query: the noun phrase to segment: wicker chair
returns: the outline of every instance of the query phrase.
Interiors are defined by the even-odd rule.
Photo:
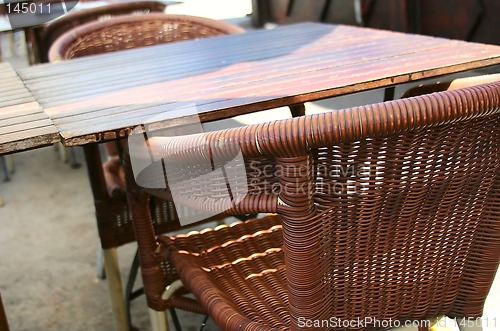
[[[183,40],[195,39],[242,32],[242,29],[228,23],[204,18],[180,15],[148,14],[147,16],[141,15],[135,16],[125,15],[101,22],[81,26],[61,36],[51,47],[49,51],[49,60],[52,62],[65,59],[146,46],[166,43]]]
[[[70,13],[39,27],[33,29],[29,39],[33,45],[33,49],[38,53],[38,61],[33,62],[48,62],[48,51],[56,39],[68,31],[74,28],[93,21],[103,21],[118,15],[152,13],[156,12],[161,13],[165,11],[165,5],[158,1],[139,1],[135,2],[128,2],[112,4]]]
[[[391,325],[382,324],[344,326],[344,322],[371,318],[382,323],[433,319],[443,315],[459,318],[480,318],[500,258],[500,81],[466,88],[286,120],[204,134],[175,137],[153,137],[145,145],[156,160],[141,171],[133,172],[126,157],[127,193],[139,246],[144,285],[149,306],[158,326],[164,319],[163,310],[180,298],[175,291],[180,285],[171,271],[173,264],[184,285],[199,301],[222,330],[383,329]],[[192,166],[205,161],[209,154],[216,168],[245,167],[247,190],[231,190],[231,203],[225,213],[277,213],[260,219],[177,236],[159,235],[151,225],[148,209],[149,195],[174,200],[177,204],[211,213],[220,212],[220,192],[228,189],[228,183],[243,182],[241,177],[232,178],[228,170],[225,178],[204,176]],[[168,178],[168,188],[162,171],[173,165],[185,171]],[[239,154],[243,155],[244,163],[235,164]],[[313,321],[327,321],[328,328]]]
[[[78,57],[132,48],[191,39],[211,37],[242,32],[241,28],[228,23],[197,17],[161,14],[148,14],[144,15],[126,15],[115,17],[105,21],[88,23],[69,31],[58,38],[50,49],[50,61],[67,60]],[[124,323],[125,305],[129,303],[128,297],[124,304],[116,251],[116,248],[127,243],[136,241],[124,192],[123,172],[119,158],[115,156],[103,163],[97,144],[85,147],[86,160],[95,203],[98,230],[104,254],[104,261],[115,311],[122,330],[126,327]],[[156,230],[163,232],[172,231],[179,227],[176,215],[171,203],[159,201],[156,203],[152,202],[152,211]],[[122,142],[106,144],[109,156],[121,150]],[[129,287],[133,286],[133,275]],[[179,307],[192,310],[188,307]]]

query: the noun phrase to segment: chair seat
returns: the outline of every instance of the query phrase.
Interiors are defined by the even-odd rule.
[[[225,320],[225,325],[218,325],[225,329],[238,329],[245,324],[260,325],[265,328],[289,329],[289,314],[281,226],[279,216],[268,216],[229,225],[222,225],[216,228],[174,236],[162,236],[158,239],[171,250],[171,258],[175,265],[184,285],[209,309],[209,313],[218,324]],[[232,314],[235,318],[226,318]]]

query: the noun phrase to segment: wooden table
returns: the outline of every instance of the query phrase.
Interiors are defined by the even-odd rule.
[[[170,44],[87,57],[59,63],[41,65],[24,69],[18,73],[59,130],[65,146],[73,146],[105,141],[125,136],[135,126],[153,121],[160,127],[173,125],[199,115],[201,122],[226,118],[245,113],[382,87],[488,66],[500,63],[500,47],[371,29],[345,26],[305,23],[269,30],[261,30],[235,35]],[[198,114],[192,115],[194,105]]]
[[[5,174],[5,179],[8,180],[9,176],[9,171],[6,161],[2,155],[42,146],[50,145],[59,140],[59,135],[57,129],[25,86],[21,80],[9,64],[5,63],[0,63],[0,165]],[[0,208],[4,203],[3,198],[0,194]]]
[[[9,64],[0,62],[0,155],[51,145],[56,142],[60,141],[60,136],[55,126],[39,104],[25,86],[19,77]]]

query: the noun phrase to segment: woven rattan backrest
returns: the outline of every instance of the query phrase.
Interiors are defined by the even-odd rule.
[[[52,61],[108,52],[185,40],[189,40],[243,32],[242,29],[234,25],[224,22],[199,17],[180,15],[154,14],[146,15],[124,15],[100,22],[92,22],[74,29],[58,38],[52,46],[49,52],[49,59]]]
[[[36,31],[38,39],[38,46],[40,54],[40,58],[41,62],[48,62],[48,50],[58,37],[72,29],[90,22],[97,21],[104,21],[118,15],[152,13],[156,12],[160,13],[164,12],[166,5],[158,1],[128,1],[121,3],[116,3],[78,11],[67,14],[58,19],[52,21]]]
[[[326,320],[333,316],[343,320],[370,317],[381,319],[417,319],[441,315],[479,317],[500,259],[500,82],[473,87],[246,127],[192,136],[151,139],[150,144],[155,152],[164,153],[164,162],[194,164],[209,154],[219,160],[232,160],[240,150],[245,158],[249,193],[239,202],[238,192],[232,192],[236,203],[227,213],[277,212],[282,215],[286,270],[292,327],[301,324],[299,319]],[[215,178],[212,184],[209,180],[199,185],[209,192],[189,200],[194,190],[188,190],[184,202],[191,207],[212,210],[219,203],[216,194],[228,182]],[[137,177],[139,183],[151,183],[147,169]],[[162,194],[162,190],[150,190],[152,194]]]

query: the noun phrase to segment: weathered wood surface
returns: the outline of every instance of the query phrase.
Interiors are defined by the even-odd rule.
[[[52,144],[60,139],[57,129],[38,103],[9,64],[5,63],[0,63],[0,155],[11,153]]]
[[[270,30],[260,30],[238,35],[183,42],[75,59],[69,61],[26,68],[19,73],[22,79],[60,131],[66,145],[71,146],[113,139],[125,135],[133,128],[141,124],[155,122],[157,127],[175,125],[199,116],[202,121],[216,120],[250,112],[298,103],[468,70],[500,63],[500,47],[422,36],[338,25],[303,23]]]

